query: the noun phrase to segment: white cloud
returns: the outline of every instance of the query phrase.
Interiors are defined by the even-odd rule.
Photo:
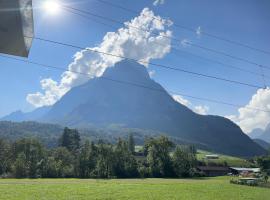
[[[196,33],[198,37],[200,37],[202,33],[202,30],[200,26],[196,29]]]
[[[165,2],[165,0],[155,0],[153,3],[154,6],[163,5]]]
[[[171,46],[171,41],[170,39],[172,32],[168,30],[169,25],[171,22],[158,16],[155,16],[153,12],[147,8],[144,8],[139,16],[125,23],[125,27],[119,29],[115,32],[108,32],[104,37],[102,42],[98,46],[77,52],[74,56],[74,60],[68,67],[69,71],[63,73],[59,83],[51,79],[45,79],[41,81],[41,85],[43,93],[39,92],[27,95],[27,101],[36,107],[39,107],[53,104],[57,101],[68,91],[73,87],[80,85],[95,77],[100,77],[107,68],[122,60],[121,58],[95,53],[88,50],[89,49],[107,53],[135,59],[144,62],[148,62],[152,59],[158,59],[163,58],[166,54],[170,52]],[[89,77],[81,75],[77,73],[73,73],[70,71],[75,71],[81,73],[85,73],[89,74]],[[132,28],[133,27],[140,27],[140,29]],[[155,32],[154,36],[150,32]],[[143,30],[149,30],[149,32]]]
[[[202,115],[207,115],[209,110],[209,107],[207,106],[198,105],[194,106],[191,102],[179,95],[172,95],[173,99],[179,103],[183,105],[188,107],[196,113]]]
[[[191,104],[188,100],[183,98],[182,96],[178,95],[172,95],[173,99],[179,103],[186,106],[191,106]]]
[[[208,111],[209,111],[209,107],[208,106],[204,106],[198,105],[200,106],[195,106],[193,110],[195,112],[202,115],[207,115]]]
[[[249,108],[258,108],[262,110],[270,110],[270,88],[265,88],[267,89],[261,89],[257,90],[256,94],[254,94],[249,102],[246,106],[239,109],[238,110],[238,115],[225,116],[230,119],[239,125],[245,133],[250,133],[253,129],[258,128],[265,129],[266,127],[270,122],[270,114],[269,112],[265,112]]]
[[[155,75],[156,71],[155,70],[151,70],[150,69],[149,74],[151,78]]]
[[[186,47],[190,46],[190,40],[186,39],[182,39],[181,41],[181,45],[184,47]]]

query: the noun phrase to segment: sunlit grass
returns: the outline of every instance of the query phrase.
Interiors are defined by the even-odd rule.
[[[243,159],[236,157],[225,155],[219,154],[218,153],[219,157],[218,159],[205,159],[205,156],[209,154],[217,154],[215,153],[211,153],[206,151],[200,150],[198,150],[197,159],[202,161],[209,162],[219,163],[222,164],[226,162],[229,166],[236,167],[250,167],[251,165],[251,163]]]
[[[38,199],[51,200],[68,200],[74,199],[78,200],[99,199],[149,199],[162,200],[166,199],[201,200],[233,200],[231,199],[240,200],[265,200],[269,198],[270,194],[270,190],[265,188],[261,188],[238,185],[230,184],[228,177],[221,177],[217,178],[187,179],[127,179],[105,180],[99,180],[87,179],[83,180],[79,179],[32,179],[0,179],[0,200],[34,200]]]

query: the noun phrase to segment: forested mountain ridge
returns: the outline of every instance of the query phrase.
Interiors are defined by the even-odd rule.
[[[269,143],[270,143],[270,122],[267,127],[266,126],[265,130],[259,128],[255,129],[250,133],[249,132],[249,136],[253,139],[258,139],[263,140]]]

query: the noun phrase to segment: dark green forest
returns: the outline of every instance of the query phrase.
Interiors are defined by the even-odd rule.
[[[143,146],[140,150],[135,150],[135,140],[133,134],[129,134],[125,139],[119,137],[116,143],[112,143],[100,139],[94,142],[87,139],[82,140],[81,135],[78,130],[74,129],[65,128],[60,133],[58,138],[55,138],[55,147],[49,147],[44,145],[43,141],[37,138],[26,137],[15,140],[0,139],[0,177],[5,178],[13,177],[18,178],[140,178],[146,178],[151,177],[156,178],[163,178],[192,177],[205,175],[196,170],[198,165],[207,165],[210,163],[205,163],[196,159],[196,148],[192,145],[177,145],[165,136],[149,137],[145,139]],[[255,158],[253,163],[258,165],[265,173],[270,174],[270,156]]]
[[[42,142],[34,138],[22,138],[15,141],[9,141],[4,139],[0,139],[0,173],[1,177],[32,178],[65,178],[69,177],[86,178],[115,178],[160,177],[186,177],[199,176],[200,174],[196,172],[196,167],[197,163],[196,156],[196,149],[192,146],[177,146],[165,136],[161,136],[153,138],[146,139],[142,150],[135,152],[135,142],[132,134],[126,139],[119,138],[117,142],[113,144],[100,140],[94,143],[87,140],[82,141],[80,134],[77,130],[73,129],[65,128],[61,135],[57,140],[58,145],[53,148],[48,148],[42,144]]]

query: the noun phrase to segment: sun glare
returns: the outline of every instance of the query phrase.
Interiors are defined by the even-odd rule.
[[[50,14],[55,15],[59,13],[60,11],[60,5],[58,1],[56,0],[49,0],[45,1],[43,6],[46,12],[48,12]]]

